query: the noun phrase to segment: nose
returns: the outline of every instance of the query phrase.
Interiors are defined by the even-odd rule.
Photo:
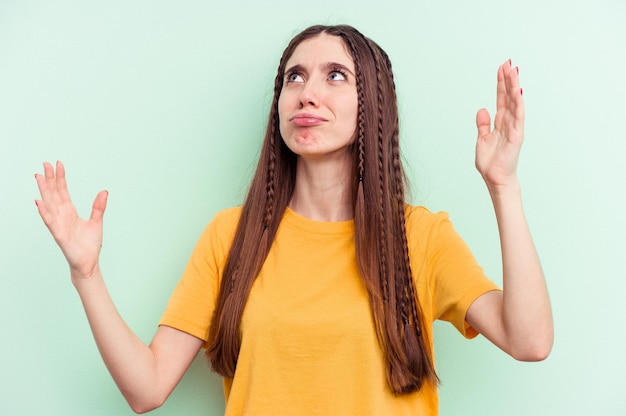
[[[315,85],[315,81],[310,80],[304,84],[301,91],[299,96],[299,100],[300,108],[303,108],[308,106],[317,107],[319,104],[319,93],[318,89]]]

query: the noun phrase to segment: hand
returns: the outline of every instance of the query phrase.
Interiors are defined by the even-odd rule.
[[[40,215],[55,240],[61,249],[70,267],[72,278],[83,278],[91,276],[98,265],[100,249],[102,244],[103,224],[103,217],[108,195],[107,191],[102,191],[97,195],[93,205],[90,218],[86,220],[79,218],[75,208],[71,201],[67,188],[64,165],[60,162],[56,163],[56,176],[53,166],[48,163],[44,163],[44,175],[36,174],[35,177],[42,199],[35,201]]]
[[[494,122],[494,127],[491,131],[491,119],[487,110],[482,109],[477,112],[476,119],[478,134],[476,149],[476,167],[482,176],[490,190],[506,186],[511,183],[516,183],[517,179],[516,173],[517,163],[523,139],[524,121],[524,105],[522,95],[522,90],[519,85],[518,68],[510,66],[512,61],[508,60],[498,68],[497,95],[497,110]]]

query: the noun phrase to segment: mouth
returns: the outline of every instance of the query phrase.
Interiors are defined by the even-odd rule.
[[[303,127],[319,125],[324,123],[328,121],[328,120],[320,116],[314,114],[304,113],[294,115],[294,116],[289,119],[290,122],[297,126]]]

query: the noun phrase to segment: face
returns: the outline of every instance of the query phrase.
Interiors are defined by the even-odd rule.
[[[358,105],[354,63],[340,37],[322,34],[299,43],[286,64],[284,84],[278,102],[280,132],[285,143],[293,152],[302,157],[320,157],[332,155],[347,155],[347,147],[353,141],[357,120]]]

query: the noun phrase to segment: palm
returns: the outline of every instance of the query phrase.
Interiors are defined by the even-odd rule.
[[[35,175],[42,200],[36,201],[41,217],[65,256],[72,271],[81,276],[89,276],[97,265],[102,241],[102,220],[106,206],[107,192],[100,192],[94,202],[90,218],[86,220],[79,218],[75,208],[71,201],[66,184],[64,166],[58,161],[55,175],[53,167],[49,163],[44,164],[44,175]]]
[[[497,97],[497,110],[492,131],[491,126],[491,119],[489,113],[484,109],[479,110],[476,117],[478,136],[476,148],[476,167],[483,177],[488,186],[502,186],[515,179],[518,158],[523,139],[524,119],[524,106],[517,68],[512,68],[510,59],[498,68]]]

